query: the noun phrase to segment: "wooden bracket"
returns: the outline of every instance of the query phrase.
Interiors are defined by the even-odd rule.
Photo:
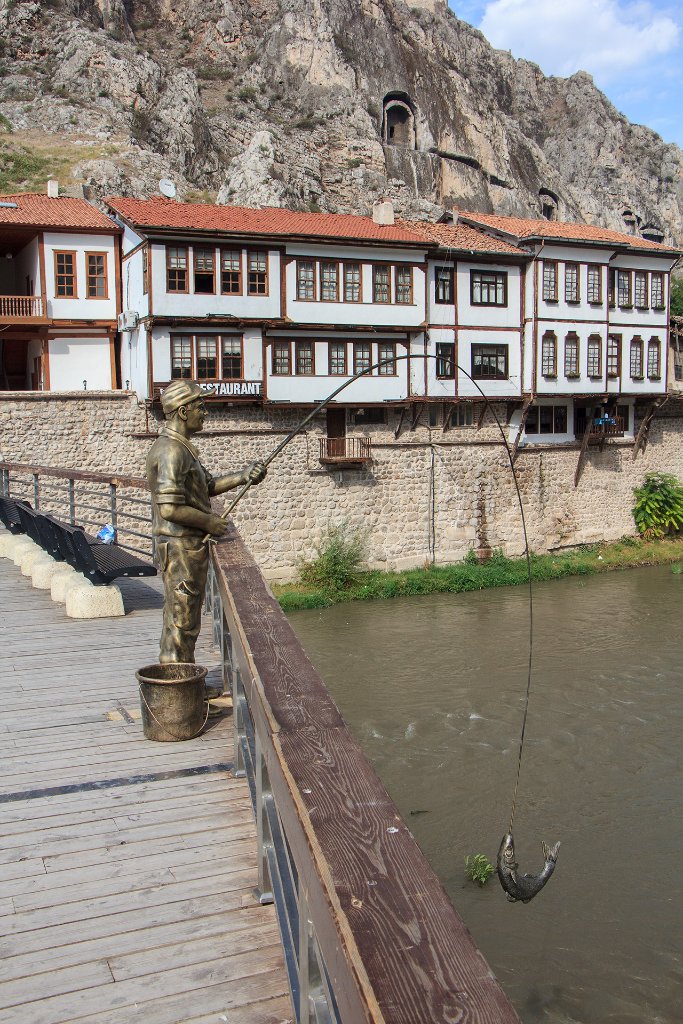
[[[634,462],[640,450],[644,451],[648,442],[650,426],[655,415],[667,402],[669,396],[666,396],[662,399],[658,399],[651,404],[646,414],[641,422],[635,441],[632,456]]]
[[[408,409],[404,406],[401,410],[398,426],[394,432],[394,437],[396,441],[399,438],[401,433],[404,420],[407,410]]]
[[[577,487],[583,471],[585,456],[589,444],[592,420],[588,415],[586,421],[586,426],[578,458],[574,479],[574,487]]]
[[[520,422],[514,442],[511,449],[511,461],[513,464],[516,459],[522,435],[523,434],[529,409],[532,402],[532,395],[526,395],[523,402]]]
[[[451,403],[445,416],[442,428],[442,432],[445,433],[449,430],[452,419],[455,409],[455,403]]]
[[[424,403],[415,403],[413,407],[413,411],[412,418],[410,426],[410,431],[414,431],[421,417],[424,407]]]

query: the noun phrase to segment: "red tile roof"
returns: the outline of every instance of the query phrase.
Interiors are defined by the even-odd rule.
[[[91,230],[95,229],[114,234],[119,230],[112,220],[84,199],[66,197],[52,198],[46,195],[25,193],[14,195],[0,195],[0,203],[16,203],[16,208],[0,206],[0,227],[7,226],[45,228],[53,228],[63,230]]]
[[[433,243],[438,244],[440,248],[447,248],[456,252],[479,253],[522,256],[529,257],[528,253],[509,242],[465,224],[435,224],[427,222],[399,222],[419,233]]]
[[[369,217],[335,214],[294,212],[279,208],[253,208],[204,204],[188,204],[165,199],[143,200],[117,197],[106,200],[110,207],[133,225],[143,229],[168,229],[208,231],[246,235],[301,237],[361,241],[406,243],[416,245],[424,244],[424,236],[409,227],[401,225],[378,225]]]
[[[503,232],[521,241],[536,238],[548,240],[589,242],[623,246],[665,254],[678,251],[670,247],[635,236],[598,226],[541,219],[530,219],[464,211],[457,211],[458,219],[467,223]]]

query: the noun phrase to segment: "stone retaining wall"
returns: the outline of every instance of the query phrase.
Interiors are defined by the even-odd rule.
[[[373,438],[373,462],[364,470],[325,469],[318,460],[318,439],[325,431],[324,415],[291,443],[271,467],[266,482],[244,498],[234,518],[266,576],[278,579],[291,578],[301,557],[310,557],[327,526],[344,522],[367,531],[371,565],[389,569],[460,560],[470,548],[500,548],[510,555],[523,551],[521,520],[508,459],[490,415],[480,428],[454,428],[446,433],[420,425],[394,438],[399,414],[389,409],[388,424],[349,431]],[[648,447],[632,461],[633,441],[609,441],[602,452],[591,448],[577,489],[573,482],[579,453],[577,445],[521,448],[516,464],[532,549],[540,551],[633,534],[632,492],[648,471],[663,470],[683,478],[683,402],[671,400],[653,421]],[[146,453],[161,419],[128,394],[20,395],[0,394],[0,455],[4,460],[108,472],[143,474]],[[212,406],[199,442],[205,463],[214,471],[228,470],[268,455],[301,415],[297,410]]]

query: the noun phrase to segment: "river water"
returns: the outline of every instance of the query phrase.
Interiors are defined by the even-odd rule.
[[[534,585],[534,669],[514,832],[520,870],[535,873],[542,867],[541,841],[562,843],[555,874],[541,894],[528,905],[508,903],[495,876],[481,889],[464,877],[465,855],[483,851],[493,863],[509,820],[519,745],[528,652],[528,593],[524,587],[345,605],[319,611],[294,613],[289,617],[303,644],[525,1024],[539,1021],[560,1024],[681,1024],[683,1017],[683,684],[681,649],[683,576],[661,566]]]

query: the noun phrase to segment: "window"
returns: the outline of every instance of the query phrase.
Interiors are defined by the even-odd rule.
[[[314,343],[309,341],[295,342],[295,366],[297,375],[314,375]]]
[[[616,410],[616,414],[622,421],[624,431],[628,432],[630,429],[630,405],[625,404],[623,405],[617,405]]]
[[[574,378],[579,377],[579,340],[578,335],[574,332],[569,332],[566,336],[565,340],[564,369],[565,377],[570,378]]]
[[[471,271],[470,276],[471,305],[484,305],[507,306],[507,272],[500,272]]]
[[[443,408],[441,403],[430,403],[428,408],[429,420],[429,427],[432,428],[439,426],[443,421]]]
[[[455,360],[455,343],[437,343],[436,348],[436,375],[438,379],[455,379],[455,373],[456,369]]]
[[[631,271],[617,270],[617,299],[619,307],[632,307],[631,277]]]
[[[616,271],[613,269],[609,269],[608,274],[608,305],[613,308],[615,305],[616,277]]]
[[[548,331],[543,335],[542,342],[542,374],[546,377],[557,377],[557,342],[556,335],[552,332]]]
[[[192,379],[192,337],[188,335],[171,335],[171,375],[172,379]]]
[[[179,247],[167,246],[166,251],[167,275],[167,292],[187,292],[188,288],[187,279],[187,247]]]
[[[565,263],[565,301],[568,303],[576,303],[580,301],[579,280],[579,264],[575,263]]]
[[[287,375],[291,374],[291,346],[289,341],[275,341],[273,345],[273,375]]]
[[[475,408],[473,403],[460,403],[454,408],[451,420],[452,425],[461,427],[474,425],[474,416]]]
[[[346,360],[347,346],[346,342],[329,342],[329,375],[346,375],[347,371],[346,364]]]
[[[394,342],[380,342],[378,348],[378,360],[381,364],[378,368],[378,374],[386,376],[395,376],[397,371],[396,356],[396,348]]]
[[[149,246],[144,246],[142,250],[142,280],[143,294],[148,294],[149,288]]]
[[[553,261],[543,261],[542,266],[542,296],[545,301],[557,301],[557,280],[558,276],[557,269],[557,262]]]
[[[197,336],[196,341],[196,375],[198,380],[214,380],[218,379],[217,344],[218,340],[216,336]]]
[[[534,435],[541,434],[567,434],[567,406],[541,405],[529,408],[525,425],[525,433]]]
[[[373,266],[372,270],[373,286],[373,303],[390,303],[391,299],[390,292],[390,267],[387,265],[380,265],[378,264]]]
[[[600,337],[592,334],[588,339],[587,346],[587,372],[589,377],[596,378],[601,376],[601,359],[602,341]]]
[[[587,268],[587,298],[589,303],[594,304],[602,304],[601,283],[602,279],[601,268],[597,266],[589,265]]]
[[[55,297],[60,298],[65,297],[69,297],[73,298],[77,297],[76,284],[76,252],[55,252]]]
[[[647,369],[648,377],[652,380],[659,380],[661,375],[660,366],[660,343],[658,338],[652,337],[648,343],[648,365]]]
[[[454,272],[452,268],[444,267],[435,267],[435,302],[438,304],[454,304]]]
[[[357,263],[345,263],[343,268],[344,284],[344,302],[361,302],[362,298],[362,289],[361,264]]]
[[[377,424],[385,424],[387,420],[386,409],[379,407],[372,407],[368,408],[355,410],[354,419],[356,425]]]
[[[242,340],[238,337],[222,337],[222,377],[225,379],[241,379],[243,375],[242,364]]]
[[[249,295],[268,295],[268,255],[266,251],[250,251],[247,255],[247,291]]]
[[[353,372],[356,374],[369,369],[372,364],[371,359],[371,344],[366,342],[353,342]]]
[[[338,301],[338,263],[323,261],[320,266],[320,293],[322,301],[330,301],[334,302]]]
[[[636,271],[634,275],[634,299],[636,307],[640,309],[645,309],[648,305],[647,272],[641,271]]]
[[[486,379],[503,380],[508,378],[508,345],[473,344],[471,351],[471,374],[474,379]]]
[[[221,290],[222,294],[242,294],[241,266],[242,255],[240,250],[221,250]]]
[[[665,309],[664,294],[664,275],[658,271],[651,274],[651,304],[654,309]]]
[[[213,249],[205,248],[194,248],[193,252],[194,272],[194,292],[198,294],[213,294],[215,290],[214,270],[215,254]]]
[[[107,253],[86,253],[86,294],[88,299],[104,299],[108,298],[107,266]]]
[[[611,378],[617,378],[620,374],[621,335],[609,335],[607,343],[607,376]]]
[[[397,304],[412,304],[413,299],[412,290],[412,268],[409,266],[395,266],[395,300]]]
[[[297,260],[296,265],[297,293],[297,300],[312,301],[316,299],[315,280],[315,262],[307,260]]]
[[[641,336],[636,336],[631,340],[630,351],[630,374],[633,379],[643,379],[643,360],[644,344]]]

